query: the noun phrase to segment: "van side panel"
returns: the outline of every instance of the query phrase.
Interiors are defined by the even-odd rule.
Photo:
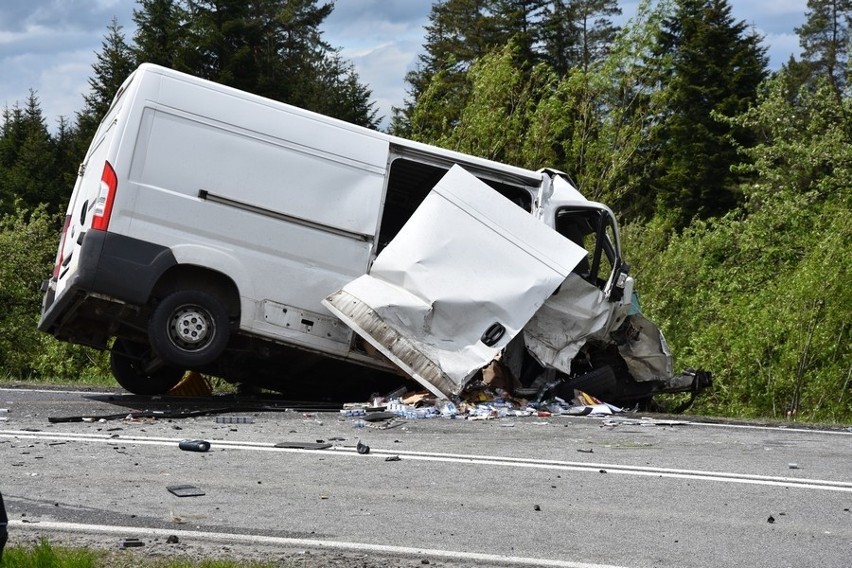
[[[141,240],[169,247],[178,263],[195,264],[222,272],[234,280],[241,295],[240,329],[266,336],[341,352],[348,350],[348,337],[336,339],[343,346],[331,347],[317,338],[276,324],[264,302],[270,301],[327,315],[320,300],[366,270],[373,248],[382,198],[389,145],[384,141],[263,104],[257,101],[164,77],[155,101],[145,101],[132,156],[121,159],[124,167],[130,162],[118,208],[129,220],[128,233]],[[343,152],[353,148],[357,160]]]

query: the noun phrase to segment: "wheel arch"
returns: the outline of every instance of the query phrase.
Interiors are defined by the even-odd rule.
[[[228,313],[229,319],[233,322],[238,322],[241,314],[240,291],[233,279],[219,271],[203,266],[191,264],[178,264],[165,271],[160,277],[152,289],[149,303],[154,304],[172,292],[180,290],[196,290],[205,292],[219,299]]]

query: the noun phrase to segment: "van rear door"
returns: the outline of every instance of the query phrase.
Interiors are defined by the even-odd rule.
[[[99,127],[88,150],[83,163],[79,166],[78,175],[67,211],[52,281],[55,286],[55,293],[58,298],[75,272],[79,259],[77,254],[81,244],[80,235],[92,227],[94,221],[99,218],[103,219],[104,206],[111,205],[106,203],[105,169],[112,140],[118,129],[118,115],[124,101],[124,95],[134,76],[132,74],[121,87]]]
[[[329,310],[424,387],[442,398],[458,394],[477,371],[490,362],[513,338],[585,255],[585,251],[508,200],[459,166],[454,166],[439,182],[392,241],[377,257],[368,273],[351,282],[322,302]]]

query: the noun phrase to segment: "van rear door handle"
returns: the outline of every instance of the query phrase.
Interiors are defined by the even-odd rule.
[[[504,326],[498,322],[496,322],[487,328],[480,339],[485,345],[490,347],[495,345],[503,336],[506,330]]]

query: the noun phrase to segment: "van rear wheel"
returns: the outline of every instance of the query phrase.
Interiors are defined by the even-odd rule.
[[[216,297],[205,292],[194,290],[182,290],[167,295],[154,309],[149,320],[148,328],[149,340],[154,350],[163,361],[172,366],[190,369],[200,367],[214,362],[223,352],[229,342],[230,334],[228,315],[226,309]]]
[[[180,381],[184,373],[183,369],[166,366],[162,363],[155,363],[150,348],[144,344],[116,338],[110,354],[110,366],[112,373],[118,384],[131,393],[139,395],[158,395],[167,393]]]

